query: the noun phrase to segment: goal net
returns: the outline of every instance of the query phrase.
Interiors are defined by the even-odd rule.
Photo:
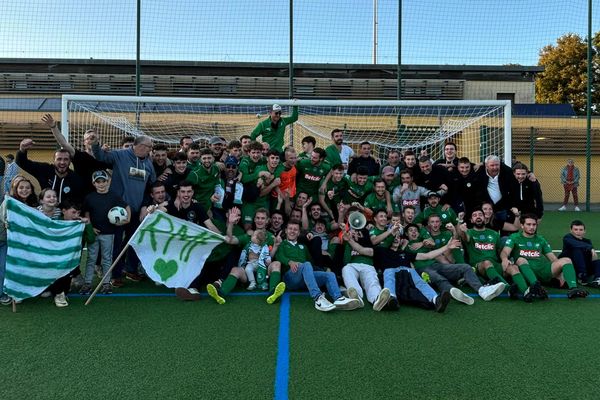
[[[269,110],[274,103],[282,106],[284,116],[291,114],[293,106],[299,106],[299,119],[287,128],[286,144],[292,144],[300,151],[302,137],[314,136],[318,146],[325,147],[331,143],[331,131],[336,128],[345,131],[344,141],[357,151],[360,143],[366,141],[372,144],[374,156],[384,159],[391,149],[422,151],[426,150],[432,159],[442,158],[444,143],[456,142],[459,156],[466,156],[473,162],[481,162],[487,155],[496,154],[510,164],[510,101],[373,101],[299,100],[214,99],[65,95],[62,101],[62,132],[75,147],[82,147],[83,133],[93,127],[100,133],[102,142],[118,149],[123,136],[146,135],[173,148],[178,147],[181,136],[189,136],[202,144],[215,135],[228,141],[238,139],[243,135],[249,135],[258,123],[269,116]]]

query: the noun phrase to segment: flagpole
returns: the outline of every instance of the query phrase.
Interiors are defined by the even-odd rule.
[[[13,313],[16,313],[17,309],[16,311],[16,302],[13,298],[12,303],[12,309]]]
[[[129,247],[129,243],[127,243],[124,247],[121,252],[118,256],[113,262],[111,266],[104,276],[102,278],[97,286],[93,292],[85,303],[86,307],[88,305],[100,289],[104,281],[112,272],[112,271],[120,260],[124,255]]]

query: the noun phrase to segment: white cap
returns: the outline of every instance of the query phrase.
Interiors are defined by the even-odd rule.
[[[272,107],[272,111],[277,112],[281,112],[282,110],[281,106],[277,104],[274,104]]]

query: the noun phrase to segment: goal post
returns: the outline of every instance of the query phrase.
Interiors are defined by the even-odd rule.
[[[284,116],[291,114],[294,106],[299,107],[299,118],[293,125],[293,137],[287,129],[286,144],[292,143],[299,151],[302,137],[313,136],[321,148],[331,144],[331,131],[336,128],[345,131],[345,142],[357,150],[360,143],[366,141],[373,145],[375,156],[384,157],[392,149],[426,151],[433,159],[443,157],[443,145],[450,141],[457,144],[459,156],[467,156],[472,162],[482,162],[487,155],[497,154],[506,164],[511,165],[511,102],[506,100],[395,101],[391,100],[303,100],[159,97],[75,95],[62,95],[61,131],[75,147],[81,147],[83,132],[94,127],[111,147],[117,146],[123,136],[148,135],[156,141],[175,147],[182,136],[190,136],[196,141],[206,141],[213,136],[220,136],[229,141],[250,133],[259,122],[268,117],[270,108],[274,103],[282,106]]]

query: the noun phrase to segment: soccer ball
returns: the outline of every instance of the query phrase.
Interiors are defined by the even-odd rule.
[[[126,209],[122,207],[118,206],[117,206],[110,209],[107,216],[109,221],[111,224],[120,225],[123,221],[127,220],[128,215]]]

